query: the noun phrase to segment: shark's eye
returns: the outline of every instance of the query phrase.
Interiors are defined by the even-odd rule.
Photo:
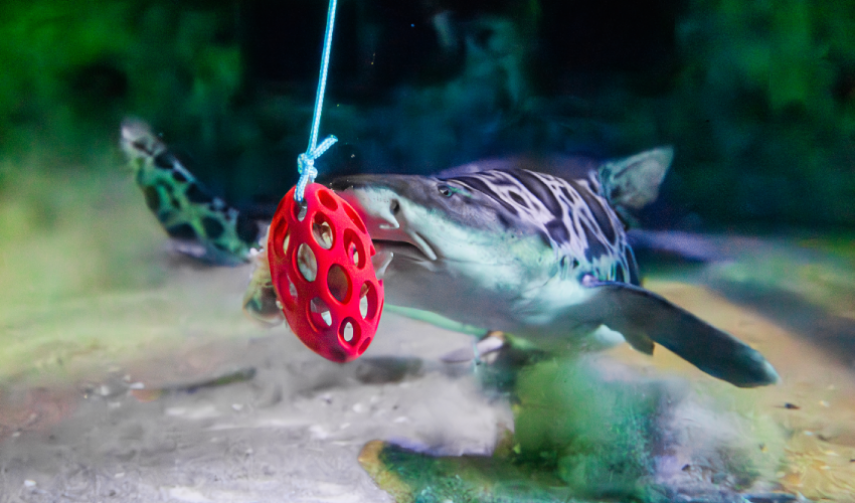
[[[454,193],[454,191],[449,186],[445,185],[441,185],[437,187],[441,195],[445,197],[451,197]]]

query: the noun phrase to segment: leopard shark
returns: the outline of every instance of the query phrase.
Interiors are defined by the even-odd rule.
[[[668,146],[610,162],[580,164],[554,157],[547,162],[520,158],[473,163],[433,175],[358,175],[335,179],[328,185],[362,216],[377,252],[372,261],[379,279],[384,281],[386,305],[398,306],[419,318],[419,312],[447,327],[475,327],[512,334],[551,354],[575,354],[601,350],[624,342],[649,355],[658,343],[706,373],[742,388],[774,384],[779,378],[771,364],[755,349],[652,292],[642,288],[637,264],[627,238],[624,216],[654,200],[674,154]],[[256,251],[264,225],[253,226],[220,199],[210,196],[157,137],[141,122],[125,122],[122,131],[122,145],[137,173],[136,177],[150,207],[171,236],[183,244],[183,251],[208,261],[234,263],[254,256],[258,264],[243,307],[271,325],[282,320],[263,254]],[[537,165],[552,173],[534,171]]]

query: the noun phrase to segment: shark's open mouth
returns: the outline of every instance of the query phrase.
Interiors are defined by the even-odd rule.
[[[418,246],[407,241],[402,241],[383,239],[374,239],[372,241],[377,253],[372,257],[372,261],[377,279],[384,279],[388,267],[394,260],[407,262],[418,267],[426,267],[432,263],[432,259]],[[425,248],[431,253],[433,253],[433,249]]]
[[[381,189],[369,191],[354,189],[353,184],[346,179],[337,185],[335,181],[332,186],[342,198],[346,200],[360,215],[371,236],[374,245],[379,255],[395,255],[419,262],[435,262],[438,258],[437,248],[419,232],[410,226],[398,197],[390,189]],[[389,259],[382,259],[388,264]]]
[[[417,236],[414,242],[398,240],[382,239],[374,239],[373,243],[378,252],[390,252],[396,256],[403,257],[418,261],[435,261],[437,256],[434,250],[423,238]]]

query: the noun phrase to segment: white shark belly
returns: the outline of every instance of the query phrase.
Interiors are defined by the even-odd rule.
[[[591,291],[572,278],[566,279],[552,277],[548,282],[526,292],[515,310],[518,326],[510,332],[525,339],[546,350],[553,352],[573,352],[600,351],[624,342],[622,335],[591,319],[588,313],[592,311],[594,296]]]
[[[583,322],[586,305],[591,295],[578,281],[554,277],[525,277],[515,265],[469,264],[465,268],[427,267],[422,263],[417,266],[402,260],[393,260],[385,274],[384,281],[386,300],[388,304],[432,312],[459,323],[489,330],[498,330],[522,337],[546,349],[560,351],[598,350],[623,342],[616,332],[604,333],[596,332],[600,325]],[[580,322],[568,321],[567,313],[578,309]]]
[[[494,288],[486,288],[460,277],[455,277],[443,272],[432,272],[422,269],[403,272],[390,267],[384,278],[384,286],[386,302],[393,305],[430,311],[461,323],[481,327],[487,330],[508,330],[517,325],[513,311],[515,292],[500,287]]]
[[[526,302],[521,296],[529,280],[524,275],[525,270],[515,263],[497,263],[493,261],[457,263],[452,267],[443,263],[419,263],[395,256],[384,275],[384,286],[387,303],[400,306],[430,311],[461,323],[482,327],[487,330],[512,331],[520,325],[522,318],[528,317]]]

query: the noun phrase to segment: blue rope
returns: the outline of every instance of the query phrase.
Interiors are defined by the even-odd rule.
[[[327,22],[319,81],[314,110],[313,120],[309,143],[306,152],[298,156],[297,161],[298,171],[300,175],[296,188],[294,197],[296,202],[303,203],[306,186],[314,181],[318,173],[313,162],[338,141],[336,137],[331,135],[324,140],[319,146],[317,143],[322,109],[327,78],[331,48],[337,0],[330,0]]]

